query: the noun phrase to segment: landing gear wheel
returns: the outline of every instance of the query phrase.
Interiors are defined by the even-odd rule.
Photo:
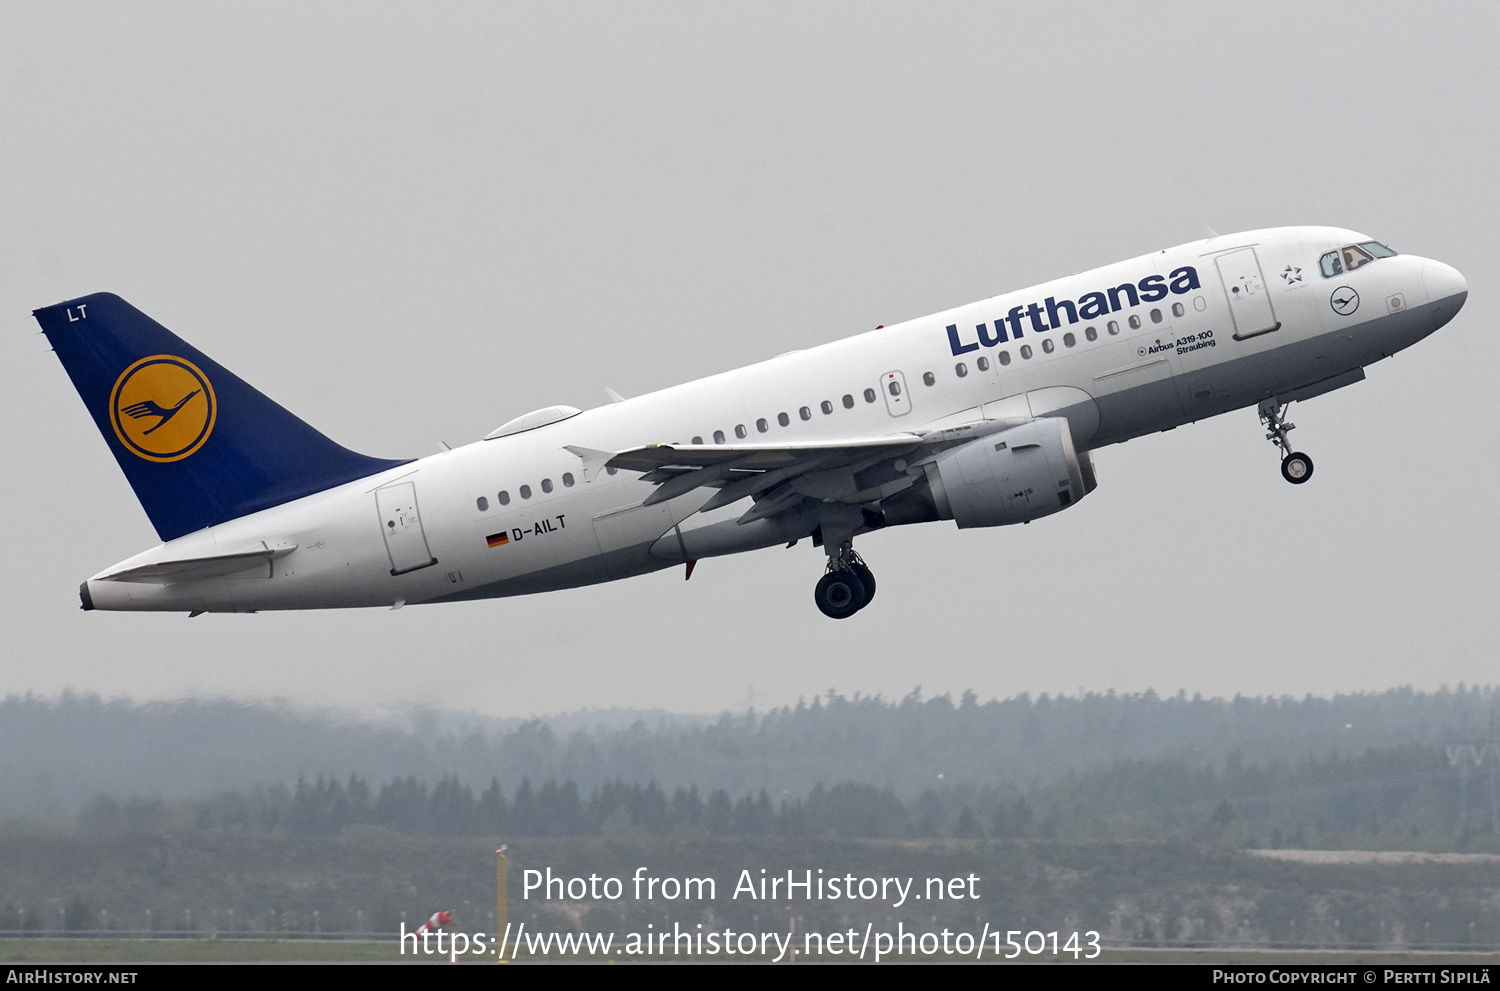
[[[1284,421],[1282,414],[1285,408],[1275,397],[1260,401],[1257,411],[1262,422],[1269,430],[1266,436],[1285,455],[1281,463],[1281,472],[1286,481],[1293,484],[1301,484],[1309,480],[1313,473],[1313,460],[1305,453],[1292,451],[1287,435],[1290,430],[1295,429],[1295,425]]]
[[[875,598],[876,586],[876,581],[872,571],[859,560],[850,564],[850,569],[859,579],[865,590],[864,605],[868,605]]]
[[[821,611],[830,618],[841,619],[854,615],[868,600],[866,590],[860,578],[852,570],[843,569],[827,573],[816,585],[815,601]]]
[[[1302,484],[1311,478],[1314,468],[1311,458],[1302,452],[1294,452],[1287,455],[1281,463],[1281,472],[1286,481],[1293,484]]]

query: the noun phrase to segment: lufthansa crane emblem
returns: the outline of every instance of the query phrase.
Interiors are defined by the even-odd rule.
[[[183,459],[200,449],[213,430],[217,412],[216,398],[209,380],[196,365],[181,358],[168,355],[157,355],[136,361],[118,377],[112,391],[109,408],[112,427],[121,444],[141,458],[157,462],[170,462]]]

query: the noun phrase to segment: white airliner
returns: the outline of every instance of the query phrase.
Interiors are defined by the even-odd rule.
[[[1288,443],[1285,406],[1361,381],[1364,367],[1413,344],[1453,319],[1468,297],[1465,279],[1446,263],[1394,252],[1362,233],[1304,226],[1211,237],[654,393],[584,411],[558,405],[517,417],[471,445],[412,461],[381,461],[343,449],[118,297],[99,293],[34,312],[164,542],[83,582],[83,609],[212,612],[402,605],[517,595],[611,581],[697,560],[809,539],[828,556],[814,601],[828,617],[847,618],[872,600],[876,581],[852,546],[856,536],[883,527],[952,519],[961,529],[1027,522],[1068,508],[1095,488],[1093,449],[1240,408],[1256,406],[1290,483],[1308,481],[1313,462]]]

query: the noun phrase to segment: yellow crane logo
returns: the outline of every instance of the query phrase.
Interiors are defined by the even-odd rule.
[[[184,359],[168,355],[156,355],[136,361],[119,376],[113,388],[109,408],[114,433],[124,446],[139,457],[156,462],[171,462],[185,458],[200,449],[212,431],[216,420],[217,404],[212,387],[200,369]]]

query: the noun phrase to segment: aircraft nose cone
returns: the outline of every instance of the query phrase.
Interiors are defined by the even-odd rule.
[[[1430,303],[1456,296],[1463,297],[1457,301],[1460,306],[1467,295],[1467,283],[1463,276],[1453,267],[1437,261],[1426,260],[1423,270],[1423,280]]]

